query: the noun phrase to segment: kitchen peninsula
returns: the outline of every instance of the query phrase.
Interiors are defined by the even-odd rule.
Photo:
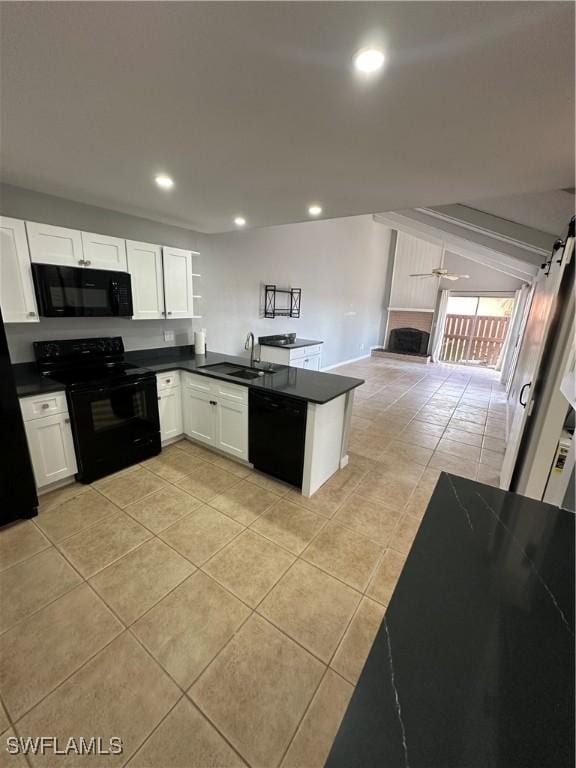
[[[125,365],[156,374],[162,439],[163,445],[183,435],[229,455],[277,478],[301,487],[303,495],[310,496],[335,472],[347,465],[347,453],[354,389],[362,384],[363,380],[271,363],[262,363],[251,366],[245,358],[211,352],[195,356],[193,346],[125,352]],[[29,409],[44,409],[44,404],[35,401],[52,393],[62,393],[61,403],[66,403],[61,381],[41,374],[35,364],[14,365],[18,396]],[[163,409],[163,399],[170,397],[169,413]],[[78,344],[94,345],[94,340],[77,340]],[[166,418],[172,423],[169,429],[162,423]],[[67,413],[62,412],[63,421],[70,420]],[[103,343],[119,342],[115,340],[99,340]]]

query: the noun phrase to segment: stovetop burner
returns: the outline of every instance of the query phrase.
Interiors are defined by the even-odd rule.
[[[124,349],[121,337],[63,340],[43,342],[35,342],[33,346],[38,365],[43,375],[62,383],[68,390],[97,386],[112,386],[138,379],[153,377],[153,372],[124,361]]]

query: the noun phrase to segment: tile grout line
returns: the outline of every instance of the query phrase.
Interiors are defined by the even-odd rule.
[[[338,511],[340,507],[344,504],[346,499],[353,493],[354,493],[357,486],[354,487],[356,488],[351,489],[348,494],[346,494],[345,498],[340,502],[329,518],[324,518],[324,521],[322,526],[317,533],[311,540],[303,551],[297,555],[295,555],[295,558],[293,562],[274,584],[258,604],[257,607],[259,607],[263,601],[285,575],[289,570],[293,567],[294,563],[301,559],[304,562],[308,562],[301,557],[301,556],[316,537],[317,536],[324,530],[326,526],[330,521],[334,521],[334,518]],[[368,589],[371,582],[374,576],[374,573],[379,564],[380,564],[386,548],[385,547],[383,551],[381,554],[378,559],[376,564],[368,580],[366,587],[359,593],[360,595],[360,599],[357,607],[346,628],[341,636],[340,640],[337,646],[337,648],[334,652],[333,656],[330,658],[332,659],[337,650],[340,646],[341,642],[349,628],[350,624],[353,620],[356,615],[364,597],[368,597],[366,595],[366,590]],[[151,537],[144,542],[143,542],[136,547],[130,550],[123,555],[119,558],[113,561],[104,568],[104,569],[100,569],[97,573],[100,573],[108,567],[112,565],[120,560],[125,556],[126,556],[132,552],[136,551],[138,549],[146,543],[154,539],[155,538],[160,539],[160,542],[161,541],[172,549],[173,549],[173,548],[161,539],[160,538],[155,532],[151,531],[150,530],[151,536]],[[105,605],[111,610],[114,615],[116,615],[116,614],[101,596],[94,590],[93,586],[89,583],[88,578],[92,578],[92,576],[85,578],[80,574],[79,574],[81,581],[88,584],[90,588]],[[253,530],[249,527],[255,523],[257,519],[258,519],[267,513],[277,502],[275,500],[269,508],[268,508],[256,518],[256,520],[251,522],[250,526],[248,526],[243,526],[243,530],[239,532],[235,538],[236,538],[241,535],[241,533],[245,532],[247,530]],[[329,665],[330,661],[327,666],[326,663],[321,660],[320,660],[325,666],[326,668],[317,689],[316,690],[312,696],[305,711],[305,713],[307,712],[309,708],[311,703],[314,698],[319,687],[322,681],[327,673],[327,669],[330,668]],[[120,636],[123,632],[128,631],[129,631],[132,636],[134,637],[133,633],[131,631],[131,627],[136,622],[134,622],[127,629],[121,619],[121,625],[125,628],[113,639],[115,639]],[[287,750],[288,750],[295,736],[295,735],[298,731],[303,718],[304,718],[305,714],[304,714],[297,726],[291,741],[287,748]],[[406,507],[409,502],[407,502],[404,506],[402,515],[399,519],[398,523],[408,514],[406,511]],[[247,607],[249,607],[251,612],[248,615],[245,621],[246,621],[258,611],[250,606]],[[289,635],[278,628],[277,628],[281,633],[294,642],[296,642],[299,646],[300,644],[296,641]],[[203,674],[204,674],[204,672],[219,655],[220,651],[214,658],[200,674],[199,676]],[[69,562],[65,556],[61,553],[59,549],[55,544],[56,543],[52,543],[52,547],[53,548],[57,551],[60,552],[66,561]],[[179,586],[185,581],[189,578],[195,574],[192,573],[172,589],[176,589]],[[175,485],[175,483],[171,483],[171,481],[165,481],[173,485],[180,490],[185,492],[188,493],[188,492],[178,486]],[[32,556],[30,557],[34,557],[37,554],[41,554],[39,553],[45,551],[50,548],[51,548],[50,546],[49,546]],[[411,498],[415,491],[418,486],[418,483],[413,489],[411,493],[410,498]],[[156,663],[156,664],[160,664],[159,663],[147,650],[147,652]],[[75,566],[71,563],[69,563],[75,572],[76,570],[77,574],[78,572]],[[198,569],[196,570],[202,570],[202,567],[199,567],[194,563],[191,564]],[[40,609],[38,610],[41,610],[49,605],[55,601],[50,601],[52,602],[48,603]],[[303,646],[301,646],[307,653],[311,653],[308,649]],[[129,516],[129,512],[125,512],[125,508],[121,508],[121,511],[123,511]],[[358,535],[363,537],[363,535],[356,531],[353,531]],[[178,555],[182,556],[182,554],[176,550],[174,549],[174,550]],[[335,577],[331,574],[327,574],[333,578],[336,578],[339,582],[340,580]],[[82,585],[78,584],[71,588],[72,589],[73,589]],[[447,429],[447,426],[445,426],[442,434],[444,434],[446,429]],[[228,542],[227,544],[223,545],[222,549],[226,546],[232,542]],[[154,604],[156,605],[163,599],[163,597],[158,601]],[[368,472],[368,470],[367,469],[364,473],[364,478]],[[263,536],[260,537],[268,541],[267,537]],[[278,546],[283,547],[275,542],[271,542],[273,543],[277,546]],[[142,527],[148,530],[143,524],[139,523]],[[251,531],[260,536],[256,530]],[[340,523],[337,523],[343,525],[343,527],[347,528],[348,527],[344,524]],[[193,498],[197,500],[192,494],[187,494],[189,495]],[[207,502],[202,502],[200,503],[206,503],[208,506],[212,506]],[[351,586],[345,583],[347,582],[340,582],[346,584],[346,586],[350,587]],[[286,751],[285,751],[283,757],[282,755],[282,759],[285,757]],[[290,552],[291,555],[294,556],[294,552]],[[72,590],[68,590],[68,591],[63,594],[66,594]],[[313,565],[312,563],[313,567],[319,567],[314,564]],[[399,400],[402,396],[402,395],[396,399]],[[239,478],[240,481],[246,478]],[[162,665],[159,666],[165,671]],[[57,599],[58,599],[64,595],[60,595]],[[37,611],[32,614],[30,615],[33,615],[38,612]],[[36,527],[40,530],[41,530],[39,526]],[[47,541],[51,541],[48,536],[47,538],[49,540]],[[107,498],[105,494],[101,494]],[[235,631],[239,631],[240,627]],[[258,613],[257,615],[261,616],[262,615]],[[265,617],[261,617],[265,620],[266,620]],[[308,509],[308,511],[314,511],[312,510]],[[338,675],[340,673],[334,672]],[[180,701],[182,697],[179,697],[181,698],[177,701]],[[282,499],[283,497],[278,494]],[[42,530],[42,534],[45,535],[44,533]],[[146,470],[149,472],[150,474],[150,470]],[[194,510],[191,510],[190,514]],[[319,570],[323,570],[320,567]],[[237,598],[238,599],[236,595],[233,596]],[[151,474],[156,474],[152,472]],[[180,690],[182,690],[179,685]],[[162,479],[164,480],[164,478],[160,478]],[[145,498],[147,497],[143,497],[141,498]],[[139,501],[141,500],[143,499],[139,499]],[[223,513],[221,514],[225,514],[227,513]],[[363,538],[367,538],[369,537],[365,537]],[[210,578],[209,574],[207,574]],[[274,625],[272,624],[272,626],[276,626]],[[227,643],[226,645],[223,647],[226,647]],[[193,702],[194,706],[197,706],[194,704]],[[111,501],[110,499],[107,500]],[[220,513],[220,510],[216,510],[219,511]],[[201,572],[205,573],[204,571]],[[166,597],[167,595],[163,596]],[[377,602],[378,604],[378,601],[374,601]],[[310,654],[313,655],[314,657],[314,654]],[[84,663],[88,663],[88,660],[87,662]],[[340,677],[342,677],[341,674]],[[423,379],[425,378],[424,376]],[[232,541],[235,539],[231,540]],[[210,557],[209,560],[211,559]],[[100,652],[99,650],[98,653]]]

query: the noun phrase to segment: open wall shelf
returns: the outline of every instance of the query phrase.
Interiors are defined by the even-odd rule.
[[[283,289],[278,289],[276,285],[265,285],[265,292],[264,315],[267,318],[284,317],[300,318],[301,296],[301,289],[297,288]]]

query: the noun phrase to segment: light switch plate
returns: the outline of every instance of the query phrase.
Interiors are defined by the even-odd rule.
[[[164,340],[167,342],[173,342],[174,340],[174,331],[170,330],[164,330]]]

